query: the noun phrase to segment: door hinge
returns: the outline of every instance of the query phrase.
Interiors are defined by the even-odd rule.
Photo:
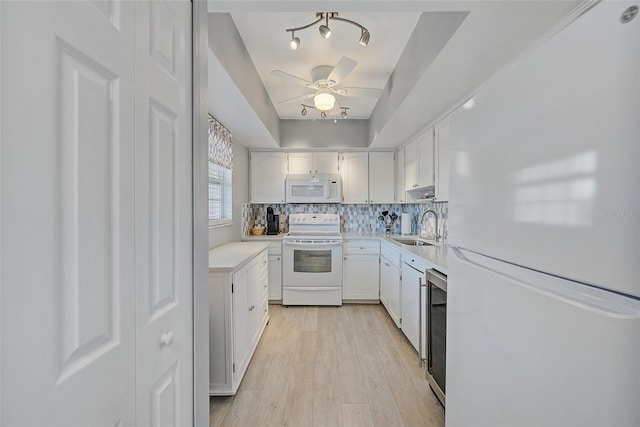
[[[234,374],[236,370],[235,363],[232,363],[232,370]]]
[[[231,290],[233,294],[234,292],[234,285],[232,282],[231,286]]]

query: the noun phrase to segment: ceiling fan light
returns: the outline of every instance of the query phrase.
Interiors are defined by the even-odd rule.
[[[321,90],[318,94],[314,96],[314,106],[319,110],[324,112],[333,109],[335,102],[335,97],[327,90]]]
[[[362,46],[367,46],[370,40],[370,34],[368,30],[362,30],[362,32],[359,42]]]
[[[300,39],[297,37],[293,37],[293,33],[292,35],[292,38],[289,43],[289,47],[293,50],[295,50],[299,47],[300,43]]]
[[[320,35],[325,39],[326,39],[330,38],[331,34],[331,29],[326,25],[321,25],[319,28]]]

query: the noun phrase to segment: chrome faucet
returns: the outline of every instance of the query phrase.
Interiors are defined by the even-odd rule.
[[[435,218],[435,227],[434,238],[436,242],[439,242],[441,236],[438,232],[438,216],[437,214],[434,210],[430,209],[426,209],[422,214],[420,222],[420,225],[422,225],[424,221],[425,216],[429,213],[433,213],[433,214]]]

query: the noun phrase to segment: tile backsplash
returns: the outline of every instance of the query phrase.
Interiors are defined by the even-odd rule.
[[[246,236],[255,224],[266,224],[266,210],[268,206],[272,206],[276,215],[280,215],[280,229],[283,233],[288,231],[288,215],[294,213],[326,213],[341,214],[341,232],[381,233],[385,231],[385,225],[378,218],[382,211],[395,212],[399,217],[402,212],[410,214],[412,223],[411,228],[412,234],[419,234],[419,222],[421,214],[427,209],[432,209],[438,213],[440,234],[446,237],[447,233],[448,203],[435,203],[429,202],[416,204],[243,204],[242,215],[242,234]],[[400,217],[392,227],[392,233],[400,233]],[[425,218],[425,224],[433,227],[433,216],[429,215],[430,220]]]

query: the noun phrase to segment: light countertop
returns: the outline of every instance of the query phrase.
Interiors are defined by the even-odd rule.
[[[432,265],[433,268],[446,275],[447,273],[447,247],[446,242],[436,242],[432,240],[422,238],[417,235],[404,235],[396,234],[388,235],[384,233],[342,233],[343,240],[361,240],[376,239],[391,245],[405,254],[419,257],[428,263]],[[395,241],[394,238],[417,238],[431,244],[423,246],[415,246],[405,245]]]
[[[420,257],[438,271],[446,275],[447,273],[447,249],[446,242],[436,242],[432,240],[422,238],[417,235],[404,235],[396,234],[388,235],[384,233],[368,233],[342,232],[343,240],[378,240],[391,245],[405,254]],[[281,241],[283,236],[287,233],[281,233],[277,235],[260,235],[256,236],[252,235],[244,236],[242,240],[248,242],[262,242]],[[417,238],[431,244],[423,246],[411,246],[402,244],[393,240],[395,238]]]
[[[276,235],[265,235],[267,234],[259,235],[246,235],[242,237],[242,241],[281,241],[282,239],[287,233],[280,233]]]
[[[209,251],[209,270],[222,272],[227,271],[233,271],[241,267],[270,246],[266,240],[262,242],[234,242],[225,244],[210,250]]]

